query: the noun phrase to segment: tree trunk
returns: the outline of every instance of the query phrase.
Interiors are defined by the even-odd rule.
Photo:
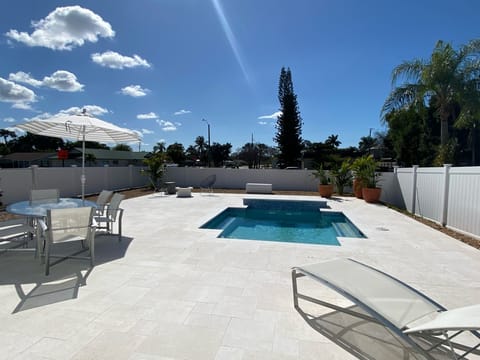
[[[444,116],[446,117],[442,117],[441,122],[441,145],[446,145],[448,141],[448,116]]]

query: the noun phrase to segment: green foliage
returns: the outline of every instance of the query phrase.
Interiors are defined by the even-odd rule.
[[[290,68],[286,69],[282,67],[279,82],[278,98],[281,106],[281,115],[277,118],[276,129],[277,131],[273,140],[277,143],[279,150],[279,162],[284,166],[298,166],[299,159],[301,158],[302,144],[302,140],[301,136],[302,130],[302,121],[298,108],[297,97],[293,89],[293,85]]]
[[[230,158],[230,154],[232,146],[230,143],[221,144],[214,142],[210,148],[210,157],[213,162],[214,166],[222,166],[224,162]]]
[[[327,185],[331,183],[331,180],[326,171],[323,167],[323,165],[321,165],[317,168],[316,168],[312,175],[319,180],[321,186],[322,185]]]
[[[394,110],[399,110],[413,106],[417,108],[422,107],[425,103],[430,102],[440,123],[441,135],[441,144],[445,145],[449,138],[449,126],[456,118],[465,119],[466,124],[473,114],[479,110],[478,101],[464,101],[475,96],[473,90],[473,80],[477,79],[480,68],[479,56],[480,52],[480,40],[474,40],[455,51],[451,45],[442,41],[437,42],[429,60],[417,59],[400,64],[393,71],[392,84],[401,83],[392,90],[382,107],[382,119]],[[454,110],[459,103],[464,105],[461,109],[459,114]],[[470,115],[461,113],[470,111]]]
[[[454,163],[456,148],[457,150],[457,143],[456,139],[450,139],[446,144],[442,145],[440,145],[433,163],[434,166],[440,167],[444,165],[445,164],[452,164]]]
[[[167,157],[174,163],[177,164],[183,164],[186,158],[185,156],[184,149],[183,145],[179,143],[175,142],[167,147],[166,152]]]
[[[150,183],[152,188],[157,192],[161,186],[161,181],[163,177],[166,170],[165,165],[165,153],[158,151],[149,154],[147,158],[143,160],[144,163],[147,167],[147,169],[142,170],[142,174],[149,177]]]
[[[403,166],[410,166],[415,165],[430,166],[433,160],[432,155],[433,153],[431,149],[434,148],[438,140],[431,132],[429,126],[427,117],[428,113],[424,111],[420,112],[412,107],[409,109],[394,111],[386,116],[386,121],[389,127],[388,135],[392,143],[393,149],[396,155],[397,162]]]
[[[367,156],[363,156],[354,160],[351,166],[351,168],[354,173],[355,179],[361,183],[363,187],[372,188],[376,188],[378,185],[378,179],[379,175],[376,171],[378,165],[376,161],[371,154]]]
[[[334,183],[337,189],[338,195],[343,195],[345,186],[351,185],[352,181],[351,164],[349,160],[344,160],[340,165],[336,164],[331,170],[330,173],[334,179]]]
[[[112,149],[112,150],[117,151],[132,151],[132,149],[129,145],[125,144],[116,144]]]

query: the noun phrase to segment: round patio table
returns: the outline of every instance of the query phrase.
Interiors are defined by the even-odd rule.
[[[49,209],[78,208],[79,207],[92,207],[97,208],[96,203],[91,201],[74,198],[60,198],[58,202],[49,202],[37,203],[31,204],[30,201],[22,201],[10,204],[6,207],[6,211],[13,214],[25,216],[30,217],[46,217],[48,208]]]

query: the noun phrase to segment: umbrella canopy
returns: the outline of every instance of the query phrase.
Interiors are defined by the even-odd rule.
[[[78,141],[82,141],[82,175],[81,179],[82,189],[82,199],[84,198],[85,192],[85,141],[93,141],[107,143],[116,143],[137,141],[141,140],[138,134],[128,129],[122,128],[89,115],[84,111],[80,114],[60,114],[47,119],[33,120],[22,124],[16,125],[16,127],[34,134]]]

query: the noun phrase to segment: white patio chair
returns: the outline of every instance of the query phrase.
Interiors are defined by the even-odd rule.
[[[107,190],[102,190],[98,196],[96,202],[97,207],[96,211],[96,215],[100,215],[99,216],[103,215],[111,197],[112,197],[113,193],[113,191]]]
[[[0,244],[3,246],[0,248],[0,252],[15,251],[22,251],[27,250],[31,251],[35,249],[27,249],[28,243],[30,239],[32,239],[36,229],[29,225],[27,219],[23,218],[18,218],[0,222]],[[2,247],[5,245],[7,247]],[[8,246],[13,245],[15,246]]]
[[[32,189],[30,193],[30,203],[33,204],[37,204],[53,202],[58,202],[60,197],[59,190],[57,189]]]
[[[123,209],[119,207],[121,202],[126,196],[116,192],[112,197],[109,204],[107,206],[104,214],[99,216],[95,216],[95,219],[98,224],[97,228],[102,229],[106,229],[107,233],[110,234],[113,232],[113,224],[117,222],[118,232],[118,240],[121,241],[122,235],[122,223]]]
[[[67,258],[82,259],[89,259],[92,267],[94,266],[94,241],[96,224],[94,218],[94,207],[80,207],[78,208],[52,209],[47,210],[47,215],[46,220],[41,219],[37,221],[42,230],[45,243],[44,255],[45,259],[45,275],[49,275],[50,265],[50,259],[54,257],[63,259]],[[72,241],[77,241],[81,243],[82,249],[70,255],[56,255],[52,254],[52,250],[55,244],[63,243]],[[85,251],[89,251],[87,256],[79,256],[79,254]]]
[[[205,188],[206,191],[207,189],[209,193],[213,193],[213,185],[215,184],[216,180],[216,174],[212,174],[203,179],[200,183],[200,189],[202,193]]]

